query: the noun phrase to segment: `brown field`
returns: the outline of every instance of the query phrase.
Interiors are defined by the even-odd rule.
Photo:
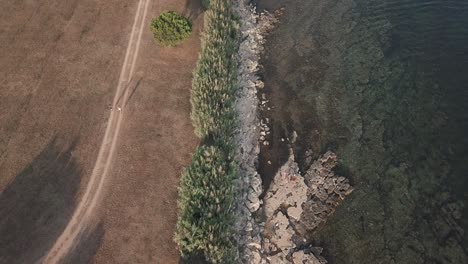
[[[34,263],[48,252],[67,225],[86,187],[101,145],[125,54],[138,1],[120,0],[51,0],[47,1],[3,0],[0,6],[0,263]],[[180,172],[190,159],[190,155],[197,143],[189,117],[190,106],[189,101],[191,73],[199,50],[199,32],[202,21],[198,5],[188,1],[150,1],[146,22],[163,11],[172,10],[191,16],[194,23],[194,35],[178,48],[161,48],[154,41],[148,27],[144,28],[138,59],[124,114],[111,169],[104,186],[103,193],[93,217],[93,223],[80,236],[64,263],[179,263],[179,256],[172,239],[176,217],[177,186]]]

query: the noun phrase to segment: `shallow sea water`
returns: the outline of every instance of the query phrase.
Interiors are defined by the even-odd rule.
[[[286,145],[280,138],[290,137],[294,130],[298,136],[293,148],[300,164],[301,170],[305,170],[312,160],[327,150],[335,150],[340,160],[339,172],[352,179],[355,190],[343,203],[325,226],[310,236],[314,244],[323,246],[329,263],[468,263],[468,122],[468,1],[464,0],[275,0],[260,0],[257,6],[271,10],[285,6],[285,14],[277,28],[268,39],[264,61],[265,93],[272,109],[261,114],[269,119],[272,129],[270,145],[262,147],[259,169],[266,181],[283,162]]]

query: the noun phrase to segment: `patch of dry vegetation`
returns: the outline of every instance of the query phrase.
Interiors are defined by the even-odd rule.
[[[194,74],[191,99],[192,107],[192,119],[196,133],[201,139],[203,143],[195,152],[191,163],[183,174],[179,191],[179,215],[175,238],[182,256],[188,256],[196,254],[203,254],[207,260],[213,263],[233,263],[236,255],[236,247],[233,241],[233,225],[234,181],[236,177],[236,165],[234,161],[234,151],[232,137],[236,123],[235,94],[238,87],[237,80],[237,64],[235,58],[237,43],[237,26],[228,0],[211,0],[209,9],[205,15],[205,23],[204,34],[202,38],[202,50]]]

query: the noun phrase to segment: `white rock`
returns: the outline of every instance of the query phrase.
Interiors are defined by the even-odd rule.
[[[293,218],[298,221],[298,219],[299,221],[303,210],[298,208],[294,206],[293,207],[289,207],[287,210],[287,212],[288,216]]]
[[[291,143],[295,143],[297,139],[298,135],[297,135],[296,131],[293,131],[292,140],[291,138]]]
[[[244,231],[249,232],[253,230],[253,227],[251,222],[247,222],[247,224],[244,230]]]
[[[254,202],[250,202],[249,200],[246,205],[250,212],[255,212],[259,209],[261,204],[260,205],[260,201]]]
[[[251,181],[251,187],[257,194],[261,194],[262,192],[263,191],[261,178],[257,175],[256,176],[255,175]]]
[[[248,244],[248,247],[257,249],[258,250],[262,249],[261,248],[261,245],[260,244],[255,242],[252,242]]]
[[[259,200],[258,195],[252,188],[249,188],[248,200],[252,202],[257,202],[255,201]]]
[[[294,252],[292,256],[293,262],[295,264],[301,264],[305,263],[310,264],[319,264],[324,263],[318,260],[314,255],[310,254],[305,254],[304,251],[301,250],[301,251]]]
[[[257,251],[252,251],[251,258],[251,262],[249,263],[256,264],[260,264],[262,262],[262,258],[259,252]]]

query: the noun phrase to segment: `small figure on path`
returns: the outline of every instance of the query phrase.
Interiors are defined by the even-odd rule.
[[[117,110],[120,112],[121,111],[121,107],[117,107]]]

